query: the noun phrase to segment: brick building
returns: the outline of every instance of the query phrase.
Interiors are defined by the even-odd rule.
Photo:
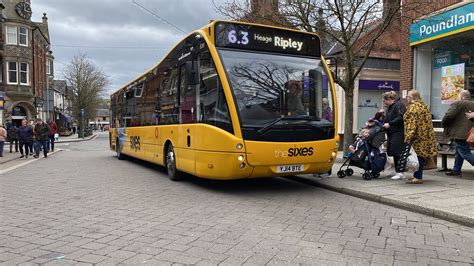
[[[2,11],[0,47],[0,74],[0,97],[4,100],[3,109],[0,105],[0,123],[10,120],[15,123],[19,124],[22,118],[31,119],[38,117],[45,119],[49,118],[47,107],[51,111],[53,107],[44,105],[45,99],[47,100],[48,91],[53,79],[53,57],[50,48],[50,41],[46,14],[44,14],[41,22],[35,22],[31,21],[31,4],[30,0],[3,0],[1,5]]]
[[[401,36],[401,14],[397,13],[389,26],[381,36],[377,39],[363,68],[357,77],[354,82],[353,124],[352,133],[357,133],[360,128],[364,127],[368,119],[373,118],[375,113],[384,107],[382,99],[382,94],[388,91],[400,91],[400,66],[401,46],[400,42]],[[345,104],[346,100],[344,91],[340,86],[336,84],[336,93],[338,101],[339,112],[339,133],[343,134],[345,130]],[[375,34],[379,31],[381,24],[381,20],[366,26],[372,28],[367,33],[359,38],[354,45],[354,50],[358,50],[362,46]],[[383,17],[393,10],[399,10],[400,0],[383,0]],[[344,52],[345,47],[340,46],[336,46],[330,50],[328,57],[337,59],[339,55]],[[333,66],[336,63],[332,62]],[[341,70],[339,65],[339,72]]]
[[[438,0],[427,3],[416,9],[411,8],[407,10],[402,19],[401,72],[401,87],[408,90],[413,88],[420,91],[424,100],[430,107],[433,117],[436,126],[447,110],[450,104],[458,95],[460,90],[468,88],[474,96],[474,2],[470,0]],[[403,4],[408,6],[416,3],[417,0],[403,0]]]

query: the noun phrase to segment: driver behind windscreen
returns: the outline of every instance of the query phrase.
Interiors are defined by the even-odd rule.
[[[286,87],[288,92],[287,99],[288,116],[293,116],[306,115],[302,101],[302,82],[300,81],[294,80],[290,80],[286,82],[285,87]]]

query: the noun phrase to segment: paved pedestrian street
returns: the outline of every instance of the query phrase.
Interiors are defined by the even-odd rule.
[[[280,178],[231,182],[213,182],[191,178],[178,182],[169,181],[163,169],[143,162],[132,160],[119,161],[108,148],[108,135],[104,133],[92,141],[57,145],[62,150],[45,159],[35,160],[0,175],[0,262],[5,265],[22,264],[96,264],[100,265],[145,263],[152,265],[185,264],[212,265],[272,265],[276,264],[347,265],[469,265],[474,263],[474,229],[461,225],[330,191],[293,180]]]

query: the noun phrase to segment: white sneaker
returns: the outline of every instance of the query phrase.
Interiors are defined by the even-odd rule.
[[[386,171],[388,172],[384,173],[384,177],[386,178],[390,178],[395,175],[398,174],[394,171]]]
[[[396,173],[395,175],[391,177],[392,180],[396,180],[405,179],[405,175],[402,173]]]

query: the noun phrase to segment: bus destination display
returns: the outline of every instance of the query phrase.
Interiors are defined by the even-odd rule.
[[[220,47],[251,50],[272,52],[317,57],[321,57],[320,46],[320,39],[315,35],[272,28],[220,22],[215,25],[215,45]]]

